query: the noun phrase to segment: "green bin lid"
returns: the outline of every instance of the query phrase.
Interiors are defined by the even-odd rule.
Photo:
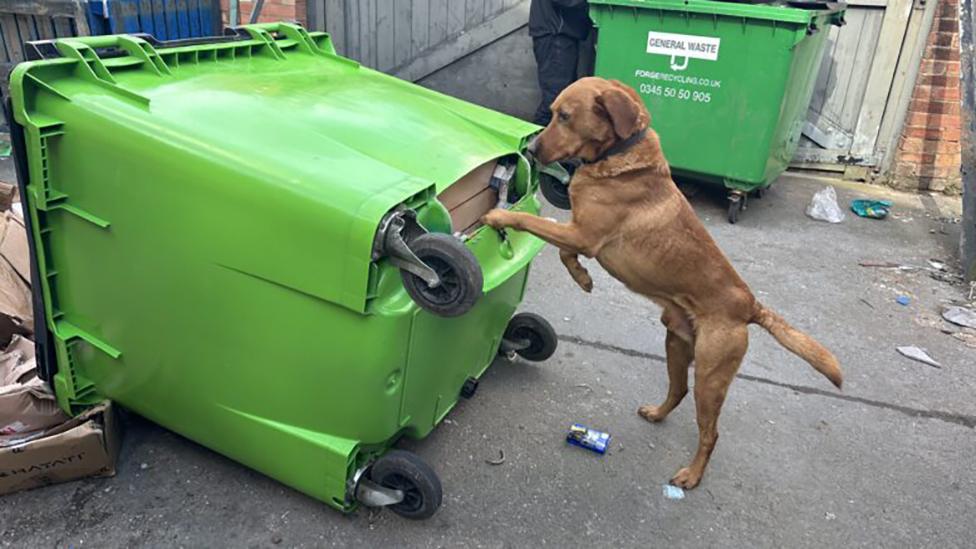
[[[802,2],[751,4],[710,0],[590,0],[590,4],[596,9],[615,8],[639,8],[725,16],[775,21],[807,25],[816,17],[843,12],[846,8],[846,4],[836,3]]]

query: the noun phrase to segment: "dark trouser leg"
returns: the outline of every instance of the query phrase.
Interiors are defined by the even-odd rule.
[[[534,122],[541,125],[547,125],[551,118],[550,106],[562,90],[576,80],[579,51],[579,43],[574,39],[560,35],[548,35],[534,38],[533,43],[533,49],[537,65],[538,77],[541,94],[541,100],[534,117]]]

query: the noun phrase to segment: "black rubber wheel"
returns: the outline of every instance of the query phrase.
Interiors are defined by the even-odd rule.
[[[760,199],[760,200],[764,198],[767,192],[768,188],[769,187],[760,187],[755,190],[754,193],[755,198]]]
[[[558,344],[558,340],[555,331],[549,322],[541,316],[531,313],[519,313],[512,317],[503,336],[508,341],[515,342],[528,341],[528,347],[514,351],[525,360],[538,362],[546,360],[554,354]]]
[[[539,176],[539,183],[541,192],[548,202],[555,207],[564,210],[571,210],[571,202],[569,192],[569,186],[563,183],[551,175],[542,172]]]
[[[442,283],[436,287],[430,287],[424,280],[405,270],[400,271],[404,287],[413,300],[424,309],[434,314],[445,317],[454,317],[462,315],[471,309],[483,294],[483,275],[479,264],[473,253],[456,238],[450,235],[439,233],[428,233],[414,239],[409,246],[417,257],[436,272]]]
[[[736,224],[739,218],[739,214],[742,208],[742,203],[741,199],[732,199],[729,201],[728,214],[728,222],[731,224]]]
[[[404,499],[399,503],[389,506],[390,510],[408,519],[417,520],[427,519],[435,514],[442,502],[442,488],[438,477],[431,467],[413,453],[401,450],[392,450],[376,461],[369,471],[369,476],[372,481],[385,487],[403,491]]]

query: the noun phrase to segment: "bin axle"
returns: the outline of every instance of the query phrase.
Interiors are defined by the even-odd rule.
[[[381,221],[373,249],[374,260],[384,256],[388,257],[390,262],[398,268],[409,272],[420,278],[431,288],[440,287],[441,281],[437,273],[428,265],[416,256],[409,246],[409,241],[426,233],[416,220],[416,214],[411,210],[402,209],[391,212]]]

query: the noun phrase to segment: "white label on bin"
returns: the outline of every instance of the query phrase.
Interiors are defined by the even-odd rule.
[[[648,35],[647,46],[647,53],[668,56],[672,58],[672,70],[682,70],[687,67],[687,60],[691,58],[713,61],[718,60],[721,39],[713,37],[669,33],[650,31]],[[677,59],[683,58],[684,63],[676,63]]]

